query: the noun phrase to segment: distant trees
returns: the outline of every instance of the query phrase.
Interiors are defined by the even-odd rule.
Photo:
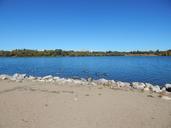
[[[141,55],[148,56],[152,55],[163,56],[171,56],[171,50],[163,51],[155,50],[157,51],[136,51],[126,52],[110,51],[103,52],[103,51],[72,51],[74,50],[66,51],[61,49],[49,50],[37,51],[39,50],[22,49],[15,49],[17,50],[8,51],[0,50],[0,56],[3,57],[26,57],[43,56],[132,56]]]

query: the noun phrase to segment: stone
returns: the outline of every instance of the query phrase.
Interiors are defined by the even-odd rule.
[[[83,83],[79,80],[73,80],[73,83],[76,84],[81,84]]]
[[[145,88],[145,84],[144,83],[136,82],[132,82],[131,85],[134,89],[143,90]]]
[[[93,80],[90,76],[87,80],[88,82],[92,82]]]
[[[130,87],[130,83],[126,82],[123,82],[119,81],[115,83],[119,86],[117,87]]]
[[[26,78],[26,74],[19,74],[17,73],[13,75],[11,80],[18,81],[20,82],[21,81],[25,79]]]
[[[32,80],[36,80],[36,77],[32,76],[28,76],[28,78],[26,79]]]
[[[54,80],[57,81],[61,78],[58,77],[53,77]]]
[[[45,75],[42,79],[44,80],[51,79],[54,77],[52,75],[48,75],[46,77]]]
[[[4,80],[11,79],[11,77],[7,75],[0,75],[0,79]]]
[[[150,89],[154,86],[153,85],[149,83],[144,83],[146,84],[144,85]]]
[[[162,92],[165,92],[166,90],[165,86],[164,88],[163,86],[161,89]]]
[[[171,92],[171,84],[165,84],[166,91]]]
[[[103,84],[104,85],[109,83],[109,81],[105,79],[101,78],[103,79],[96,80],[96,83],[99,84]]]
[[[47,79],[48,82],[54,82],[54,79],[52,78]]]
[[[91,82],[92,87],[93,86],[97,86],[98,85],[94,82]]]
[[[151,89],[153,92],[160,93],[161,91],[160,87],[157,85],[155,87],[154,85]]]
[[[148,87],[146,87],[142,90],[146,91],[150,91],[150,88]]]

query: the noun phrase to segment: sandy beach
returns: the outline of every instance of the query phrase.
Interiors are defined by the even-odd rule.
[[[134,90],[112,89],[102,86],[86,86],[72,85],[70,84],[66,85],[62,85],[55,83],[46,83],[29,81],[15,82],[7,80],[0,80],[0,128],[67,128],[171,128],[171,100],[165,100],[160,98],[157,93],[143,92]]]

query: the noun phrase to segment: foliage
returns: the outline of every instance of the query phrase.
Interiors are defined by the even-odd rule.
[[[23,57],[46,56],[155,56],[153,55],[162,56],[171,56],[171,50],[163,51],[155,50],[157,51],[136,51],[126,52],[110,51],[103,52],[103,51],[72,51],[73,50],[67,51],[59,49],[51,50],[46,50],[40,51],[36,50],[24,49],[15,49],[17,50],[8,51],[0,50],[0,56],[7,57]]]

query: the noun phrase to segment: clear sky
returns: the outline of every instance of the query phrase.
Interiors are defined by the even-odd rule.
[[[53,49],[76,50],[114,50],[120,51],[143,50],[154,50],[158,49],[162,50],[171,49],[171,0],[0,0],[0,49],[10,50],[18,48],[37,49]]]

